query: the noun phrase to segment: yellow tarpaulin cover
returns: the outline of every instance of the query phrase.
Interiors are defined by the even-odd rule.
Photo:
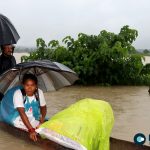
[[[58,133],[64,136],[68,137],[73,140],[76,141],[84,146],[89,150],[109,150],[109,140],[114,121],[114,118],[112,109],[108,102],[103,101],[89,98],[88,98],[81,100],[62,111],[53,116],[50,120],[44,123],[41,127],[47,128],[57,132]]]

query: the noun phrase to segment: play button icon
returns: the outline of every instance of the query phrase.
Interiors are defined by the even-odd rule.
[[[146,139],[145,135],[141,133],[139,133],[135,135],[134,138],[134,142],[139,145],[143,145],[145,143]]]

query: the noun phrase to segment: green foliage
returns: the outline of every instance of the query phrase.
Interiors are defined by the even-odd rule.
[[[142,55],[138,54],[132,44],[136,39],[138,35],[137,30],[128,28],[129,26],[123,26],[118,34],[112,33],[105,30],[101,31],[98,35],[88,35],[83,33],[79,33],[77,39],[75,39],[70,36],[65,37],[62,41],[64,44],[60,45],[59,41],[53,40],[46,44],[44,40],[40,38],[37,41],[37,50],[30,53],[30,56],[23,56],[21,61],[27,61],[41,59],[47,59],[57,61],[66,65],[74,70],[79,75],[80,79],[79,83],[86,84],[92,84],[113,85],[126,84],[130,85],[130,84],[134,85],[139,84],[149,84],[149,74],[144,71],[148,69],[143,68],[142,59]]]
[[[150,51],[147,49],[146,48],[143,52],[144,55],[146,56],[150,56]]]
[[[149,53],[150,53],[150,51],[146,49],[142,52],[146,54]]]

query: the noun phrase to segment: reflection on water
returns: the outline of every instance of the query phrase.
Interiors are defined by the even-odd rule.
[[[115,119],[115,124],[112,132],[112,136],[121,139],[133,141],[133,137],[135,133],[141,132],[146,133],[147,137],[150,132],[150,112],[149,114],[150,106],[150,97],[148,94],[148,87],[144,86],[139,87],[135,86],[126,86],[104,87],[93,86],[89,87],[77,86],[73,86],[71,87],[67,87],[62,89],[58,91],[53,92],[45,93],[45,96],[47,101],[48,111],[48,115],[51,116],[75,102],[80,99],[89,97],[91,98],[100,99],[108,101],[111,105],[114,111]],[[0,149],[4,149],[19,150],[19,149],[24,150],[36,150],[41,149],[38,147],[30,144],[24,141],[14,137],[5,132],[0,130]]]

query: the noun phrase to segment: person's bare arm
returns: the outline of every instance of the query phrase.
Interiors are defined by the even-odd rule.
[[[17,109],[23,122],[27,128],[29,130],[33,129],[32,125],[30,123],[26,114],[25,113],[25,109],[22,107],[21,107],[17,108]],[[30,132],[29,131],[30,137],[33,141],[37,141],[37,139],[36,132],[34,131]]]
[[[23,122],[24,123],[28,130],[32,128],[33,128],[28,119],[27,115],[25,113],[25,109],[22,107],[21,107],[17,108],[17,109]]]
[[[47,109],[46,104],[45,106],[41,106],[40,109],[41,114],[40,123],[43,123],[45,121],[46,113],[47,113]]]

